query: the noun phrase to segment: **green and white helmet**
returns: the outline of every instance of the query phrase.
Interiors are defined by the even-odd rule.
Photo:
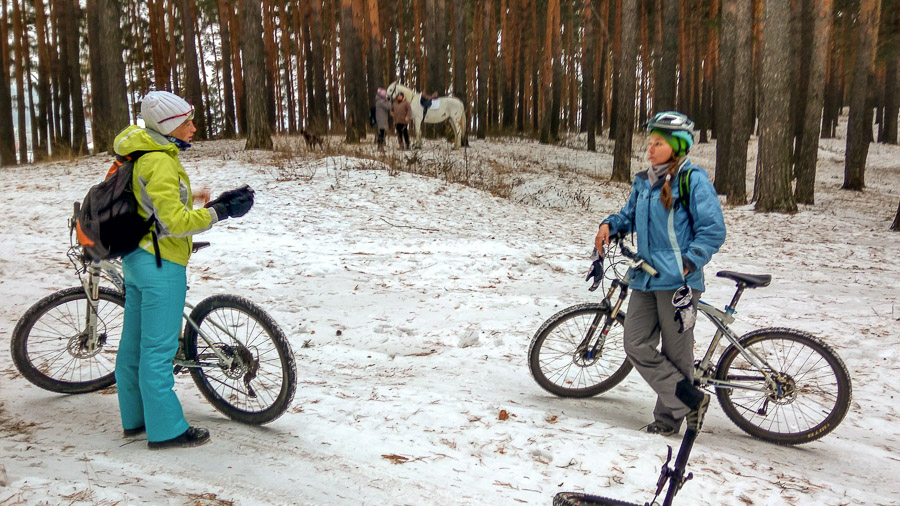
[[[690,150],[694,142],[694,122],[685,115],[676,111],[665,111],[658,113],[651,118],[644,126],[647,132],[659,131],[663,135],[673,148],[674,155],[678,157],[685,156]]]

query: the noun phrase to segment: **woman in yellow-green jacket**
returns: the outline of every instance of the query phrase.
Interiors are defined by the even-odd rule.
[[[193,209],[194,194],[188,177],[178,158],[179,152],[187,148],[196,130],[193,124],[193,107],[177,95],[163,91],[151,91],[142,99],[141,112],[146,128],[130,125],[115,138],[114,145],[117,155],[139,156],[134,166],[133,179],[134,193],[140,204],[140,214],[155,222],[136,250],[125,255],[122,260],[126,291],[125,316],[115,371],[122,424],[125,437],[134,437],[146,432],[149,449],[197,446],[209,441],[209,430],[190,426],[184,417],[181,405],[174,391],[173,359],[177,350],[186,290],[186,268],[192,249],[192,235],[207,230],[217,222],[232,217],[243,216],[253,206],[253,190],[247,187],[227,192],[202,208]]]

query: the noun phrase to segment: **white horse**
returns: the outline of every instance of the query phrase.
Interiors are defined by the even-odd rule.
[[[425,123],[431,124],[440,123],[449,120],[453,129],[455,137],[454,148],[459,148],[465,133],[466,124],[465,107],[462,101],[457,98],[449,96],[443,96],[434,99],[425,116]],[[422,147],[421,135],[423,112],[423,107],[420,100],[421,94],[395,81],[389,85],[386,91],[388,100],[393,102],[397,95],[403,93],[405,99],[409,101],[412,111],[412,122],[415,129],[415,147]]]

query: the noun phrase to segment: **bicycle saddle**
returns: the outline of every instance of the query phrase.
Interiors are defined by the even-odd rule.
[[[732,271],[718,271],[716,276],[733,280],[735,282],[744,284],[748,288],[764,287],[769,285],[772,279],[771,275],[756,275],[740,273]]]

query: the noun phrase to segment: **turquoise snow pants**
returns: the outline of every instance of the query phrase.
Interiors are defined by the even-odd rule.
[[[157,268],[155,255],[139,249],[123,257],[122,265],[126,289],[126,297],[123,330],[117,356],[115,373],[123,429],[131,429],[146,426],[148,441],[163,441],[177,437],[190,427],[184,417],[182,407],[174,391],[173,359],[178,349],[178,342],[186,293],[186,268],[163,259],[161,268]]]

